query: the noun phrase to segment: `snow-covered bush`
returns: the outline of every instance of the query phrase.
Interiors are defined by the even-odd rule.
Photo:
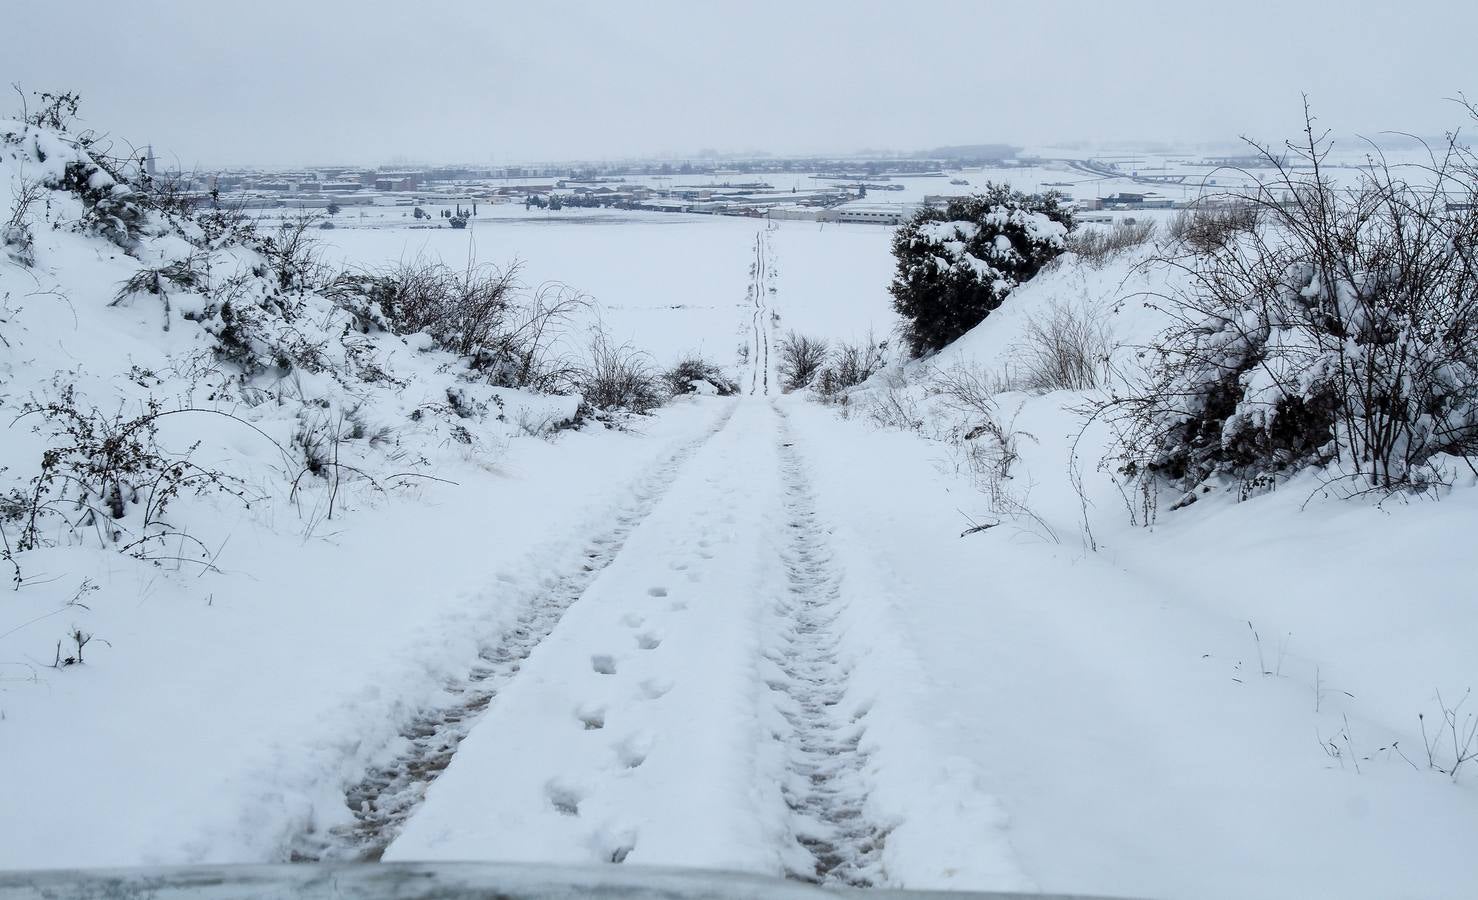
[[[475,368],[494,368],[499,363],[501,338],[518,283],[518,266],[514,264],[502,269],[491,267],[471,267],[459,272],[439,262],[404,262],[370,280],[370,295],[393,332],[405,334],[423,332],[433,338],[441,348],[470,359]]]
[[[506,387],[560,390],[567,387],[575,367],[557,350],[572,316],[590,303],[586,296],[559,283],[547,283],[530,292],[519,280],[520,264],[516,260],[505,267],[470,266],[458,272],[440,262],[407,261],[368,275],[343,274],[327,288],[337,303],[354,313],[362,330],[378,329],[404,335],[423,333],[444,350],[464,358],[470,371],[490,383]]]
[[[145,208],[130,201],[134,192],[101,166],[99,161],[85,151],[94,143],[87,133],[77,138],[63,132],[61,124],[70,122],[77,109],[76,95],[39,94],[40,110],[23,114],[22,120],[0,121],[0,156],[11,176],[12,209],[4,226],[0,228],[0,239],[12,254],[22,246],[29,248],[31,235],[29,208],[49,190],[67,190],[83,201],[86,207],[73,225],[77,228],[97,227],[122,246],[130,245],[129,229],[145,217]]]
[[[827,341],[790,331],[780,345],[779,373],[783,390],[790,392],[810,386],[825,365],[829,354],[829,345]]]
[[[94,536],[101,547],[117,546],[144,557],[147,549],[168,539],[192,540],[188,534],[165,519],[171,503],[183,493],[224,493],[249,502],[241,481],[227,474],[192,462],[193,445],[182,450],[167,450],[158,439],[158,420],[172,413],[151,396],[136,415],[108,414],[80,404],[72,385],[64,385],[52,400],[26,402],[18,421],[35,420],[35,430],[46,433],[48,446],[26,491],[13,493],[9,505],[18,530],[16,550],[32,550],[44,545],[43,532],[56,526],[76,537]],[[178,413],[223,414],[191,410],[174,410]]]
[[[0,413],[10,427],[0,447],[0,551],[18,576],[24,554],[43,546],[93,543],[152,559],[186,557],[196,535],[211,531],[219,494],[289,502],[311,523],[351,503],[350,483],[383,490],[497,446],[520,427],[510,417],[554,428],[575,416],[575,399],[533,397],[532,392],[574,390],[574,369],[554,349],[561,318],[585,300],[557,284],[526,293],[505,270],[435,271],[434,290],[418,294],[396,277],[332,272],[320,262],[313,219],[290,220],[275,228],[262,227],[212,197],[184,193],[178,179],[152,179],[136,163],[108,158],[92,138],[64,131],[67,103],[15,121],[0,121],[0,180],[22,199],[4,216],[6,253],[0,255],[0,295],[5,321],[25,316],[31,325],[0,337]],[[46,304],[61,304],[70,312],[66,336],[57,340],[58,316]],[[128,350],[114,353],[113,331]]]
[[[737,393],[739,389],[738,383],[728,376],[715,364],[696,354],[691,354],[663,374],[663,379],[670,393],[674,396],[689,394],[710,390],[719,396],[729,396]]]
[[[1471,206],[1449,205],[1449,197],[1478,198],[1478,181],[1456,149],[1424,175],[1434,183],[1410,185],[1388,168],[1378,167],[1353,188],[1336,188],[1322,164],[1328,147],[1309,130],[1297,170],[1267,149],[1263,153],[1276,175],[1248,198],[1266,223],[1261,229],[1234,231],[1202,252],[1164,260],[1183,273],[1186,286],[1161,303],[1175,322],[1151,350],[1149,380],[1115,403],[1124,426],[1123,463],[1128,473],[1162,476],[1186,491],[1220,476],[1266,485],[1278,474],[1309,465],[1337,463],[1337,473],[1380,490],[1430,481],[1437,457],[1478,455],[1478,215]]]
[[[1028,280],[1065,249],[1065,238],[1073,224],[1071,212],[1059,204],[1058,194],[1027,195],[1003,185],[988,185],[985,193],[951,200],[945,209],[924,208],[897,231],[892,245],[897,267],[890,289],[897,313],[904,318],[904,334],[915,356],[941,348],[983,321],[1020,284]]]

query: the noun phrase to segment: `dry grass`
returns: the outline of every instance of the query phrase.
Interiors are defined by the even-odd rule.
[[[1155,222],[1148,220],[1138,221],[1120,220],[1109,228],[1078,227],[1067,236],[1067,249],[1091,265],[1100,266],[1115,255],[1125,250],[1145,244],[1151,240],[1156,231]]]

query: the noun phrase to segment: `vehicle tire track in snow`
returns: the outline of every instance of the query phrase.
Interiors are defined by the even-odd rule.
[[[524,661],[557,626],[568,609],[579,600],[601,572],[616,560],[629,536],[656,507],[686,462],[728,425],[736,410],[732,405],[700,438],[687,444],[647,471],[634,485],[627,505],[615,516],[613,526],[588,540],[579,569],[567,572],[527,600],[512,627],[480,651],[478,661],[464,679],[447,687],[454,700],[447,705],[422,712],[401,731],[411,745],[389,763],[372,769],[345,790],[345,800],[356,821],[324,832],[299,835],[291,844],[289,861],[355,860],[376,862],[424,800],[428,786],[448,767],[458,747],[496,695],[518,674]]]
[[[771,277],[770,269],[768,240],[764,231],[759,231],[755,239],[755,258],[752,268],[752,279],[750,290],[754,304],[752,319],[753,341],[754,350],[750,395],[770,395],[770,351],[768,333],[763,316],[768,310],[765,300],[767,282]]]
[[[768,236],[763,230],[760,234],[762,257],[762,277],[760,281],[762,312],[769,312],[767,300],[766,286],[774,277]],[[761,315],[761,323],[764,371],[763,376],[763,393],[767,396],[771,394],[770,377],[771,372],[769,330]]]
[[[843,659],[839,621],[847,605],[825,531],[819,522],[803,463],[794,448],[785,414],[776,407],[780,422],[780,462],[787,533],[782,551],[787,589],[776,601],[767,657],[779,671],[767,684],[786,726],[777,736],[784,745],[785,771],[780,791],[790,812],[788,831],[805,851],[805,866],[788,865],[786,876],[803,881],[867,888],[882,880],[881,855],[888,829],[868,820],[866,810],[869,787],[866,771],[868,752],[861,746],[867,725],[866,707],[848,713],[849,663]]]
[[[753,303],[751,322],[752,331],[751,396],[758,394],[761,367],[765,365],[762,355],[761,343],[762,339],[760,320],[762,299],[760,272],[761,261],[760,238],[757,233],[754,246],[754,259],[751,266],[751,280],[748,291]]]

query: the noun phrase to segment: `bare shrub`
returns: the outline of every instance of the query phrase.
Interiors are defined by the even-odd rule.
[[[817,391],[826,399],[832,399],[844,391],[862,383],[882,369],[886,363],[888,346],[886,341],[879,342],[870,331],[863,342],[854,344],[843,342],[839,344],[831,357],[832,362],[822,370],[816,380]]]
[[[515,263],[505,268],[472,266],[450,276],[447,282],[451,292],[440,297],[440,303],[422,307],[415,313],[421,317],[421,330],[433,335],[443,347],[464,356],[473,357],[475,367],[490,368],[504,361],[498,350],[503,344],[502,338],[518,284],[519,265]]]
[[[1478,716],[1471,712],[1460,715],[1462,708],[1471,695],[1470,688],[1452,706],[1444,700],[1440,691],[1436,692],[1439,713],[1436,727],[1429,729],[1425,714],[1418,714],[1428,768],[1446,775],[1455,780],[1464,764],[1478,758]]]
[[[1167,234],[1173,240],[1182,243],[1194,253],[1207,254],[1223,247],[1239,235],[1255,232],[1263,218],[1259,204],[1233,198],[1217,202],[1208,201],[1178,212],[1167,222]]]
[[[789,331],[781,344],[779,372],[783,389],[788,392],[804,388],[810,385],[827,361],[829,350],[827,341]]]
[[[1152,220],[1132,220],[1120,219],[1107,229],[1088,226],[1082,226],[1068,233],[1066,240],[1066,249],[1093,265],[1100,266],[1113,256],[1125,250],[1146,244],[1156,233],[1156,223]]]
[[[880,427],[919,432],[923,431],[925,420],[919,408],[919,399],[911,389],[906,380],[900,373],[895,372],[882,379],[883,383],[874,390],[868,391],[868,401],[865,406],[866,414]]]
[[[715,364],[696,354],[690,354],[675,366],[664,373],[662,377],[670,393],[674,396],[696,393],[698,383],[706,383],[712,386],[719,396],[729,396],[737,393],[739,389],[737,382],[730,378]]]
[[[944,438],[962,449],[965,461],[976,485],[986,497],[989,510],[1001,520],[1011,519],[1043,539],[1056,543],[1061,542],[1054,529],[1033,510],[1029,502],[1031,484],[1018,484],[1012,470],[1020,456],[1020,442],[1024,438],[1035,442],[1035,436],[1014,427],[1019,408],[1008,416],[1002,413],[995,398],[1004,386],[1000,377],[979,368],[958,365],[930,373],[927,389],[943,408],[954,413],[958,422]],[[973,525],[970,531],[981,531],[999,522]]]
[[[81,99],[79,94],[72,92],[53,93],[49,92],[32,92],[40,104],[35,112],[30,111],[23,92],[21,92],[21,100],[23,108],[23,120],[33,126],[52,129],[59,131],[68,131],[77,115]],[[19,92],[19,87],[14,88]]]
[[[644,414],[659,406],[662,399],[658,376],[646,355],[627,344],[613,345],[604,334],[597,334],[590,344],[588,359],[575,375],[574,386],[582,396],[584,406],[600,412],[623,411]]]
[[[496,368],[494,383],[507,387],[526,388],[541,391],[554,391],[567,382],[577,369],[576,363],[559,349],[575,316],[591,306],[590,296],[559,282],[546,282],[529,295],[518,298],[514,303],[498,345],[502,364]],[[516,261],[508,269],[517,269]]]
[[[917,400],[903,387],[889,386],[882,389],[867,408],[868,415],[880,427],[918,432],[923,429],[925,422],[918,408]]]
[[[1088,306],[1081,307],[1053,300],[1046,311],[1029,317],[1022,332],[1022,340],[1011,355],[1013,381],[1020,389],[1039,394],[1060,390],[1081,391],[1099,387],[1104,383],[1112,342],[1111,334],[1101,311]]]
[[[285,291],[310,291],[322,286],[327,281],[328,271],[319,258],[319,251],[312,230],[320,220],[317,215],[306,214],[282,221],[275,232],[259,239],[256,248],[266,258],[279,287]]]
[[[1012,467],[1019,458],[1018,440],[1021,433],[1014,429],[1014,415],[1009,421],[1003,420],[995,396],[1003,386],[999,378],[978,368],[957,365],[948,369],[931,371],[927,387],[930,394],[938,398],[942,407],[954,413],[959,422],[947,437],[966,445],[973,470],[977,476],[987,476],[993,485],[992,495],[999,493],[999,482],[1010,479]]]
[[[10,260],[21,266],[30,267],[35,264],[34,239],[30,215],[32,206],[44,197],[45,189],[40,181],[21,179],[19,183],[12,186],[13,202],[10,216],[0,228],[0,245]]]
[[[347,442],[369,437],[362,423],[356,420],[352,411],[339,410],[317,413],[310,407],[305,407],[298,413],[298,423],[291,440],[291,448],[299,454],[301,465],[292,482],[289,492],[289,500],[296,505],[302,515],[301,497],[305,481],[310,475],[323,481],[327,486],[326,502],[321,511],[322,519],[333,520],[338,505],[341,488],[350,479],[362,480],[376,490],[384,489],[372,476],[345,460],[344,451]],[[309,518],[311,530],[320,512],[316,510]]]
[[[150,176],[141,165],[137,183],[144,195],[144,202],[151,207],[173,217],[189,218],[200,204],[202,198],[191,189],[198,176],[177,171],[169,171]]]
[[[343,273],[325,289],[337,305],[353,314],[361,330],[383,329],[400,334],[426,333],[444,350],[466,358],[468,366],[493,384],[553,392],[568,384],[580,367],[560,348],[577,313],[589,307],[590,297],[564,284],[550,281],[529,292],[520,281],[521,264],[517,260],[504,267],[470,265],[459,272],[437,261],[419,260],[403,262],[371,275]]]
[[[998,416],[995,395],[1009,389],[1001,377],[978,367],[956,365],[946,369],[937,368],[930,370],[926,384],[927,392],[938,399],[942,408],[954,414],[961,424],[948,438],[960,440],[973,439],[977,426]]]

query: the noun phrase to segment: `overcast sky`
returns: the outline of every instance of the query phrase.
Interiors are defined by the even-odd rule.
[[[1463,121],[1446,97],[1478,91],[1473,40],[1478,31],[1478,3],[1471,0],[1296,0],[1048,2],[1017,0],[658,2],[503,2],[463,0],[256,0],[225,3],[208,0],[3,0],[0,76],[29,90],[74,90],[83,94],[86,125],[143,144],[187,168],[225,164],[378,163],[393,160],[495,162],[610,158],[700,151],[844,152],[862,148],[916,149],[961,143],[1154,140],[1181,142],[1253,136],[1279,140],[1297,127],[1301,91],[1309,93],[1324,124],[1349,133],[1396,129],[1434,134]]]

